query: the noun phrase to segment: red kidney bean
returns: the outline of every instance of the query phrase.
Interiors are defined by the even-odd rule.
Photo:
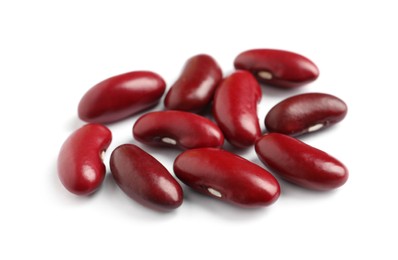
[[[337,188],[343,185],[348,180],[348,170],[341,162],[324,152],[308,145],[292,137],[286,135],[275,133],[264,135],[264,136],[258,140],[255,146],[256,153],[262,162],[272,170],[273,170],[286,180],[306,188],[318,190],[328,190]]]
[[[269,132],[276,132],[285,134],[295,136],[309,132],[313,132],[332,125],[342,120],[346,116],[347,110],[346,104],[340,99],[332,95],[319,93],[307,93],[294,96],[286,99],[274,106],[268,113],[265,119],[265,126]]]
[[[257,104],[261,98],[261,90],[259,84],[249,72],[243,71],[236,71],[222,81],[218,87],[214,96],[213,111],[214,116],[217,123],[223,132],[227,140],[233,145],[239,147],[246,147],[254,144],[255,140],[261,135],[261,132],[257,115]]]
[[[189,149],[203,147],[221,147],[224,141],[224,137],[218,126],[208,119],[198,115],[189,112],[169,110],[169,111],[150,112],[140,117],[135,123],[133,129],[133,135],[136,140],[151,146],[166,146],[177,147],[181,149]]]
[[[111,123],[122,119],[154,106],[158,103],[165,90],[165,82],[159,75],[149,71],[134,71],[109,78],[99,83],[93,87],[84,95],[79,104],[78,111],[79,117],[85,121],[95,123]]]
[[[110,160],[110,166],[113,177],[120,188],[130,197],[145,206],[159,210],[169,210],[177,208],[182,204],[183,196],[182,188],[163,165],[153,157],[137,146],[132,144],[125,144],[118,147],[112,152]]]
[[[188,186],[201,193],[242,206],[247,207],[267,206],[276,201],[280,193],[280,186],[276,179],[267,171],[255,164],[241,157],[221,149],[213,148],[200,148],[186,151],[179,155],[174,162],[174,171],[177,177]]]
[[[319,75],[319,71],[316,65],[312,61],[305,57],[296,53],[281,50],[269,49],[254,49],[243,52],[237,56],[234,62],[235,69],[240,69],[247,70],[254,74],[260,82],[284,88],[292,88],[300,86],[315,80]]]
[[[112,135],[109,129],[103,125],[95,124],[87,124],[77,130],[69,136],[62,146],[58,158],[58,175],[65,188],[71,192],[78,195],[86,195],[95,191],[101,184],[104,178],[106,169],[102,161],[101,155],[108,147],[112,139]]]
[[[188,111],[195,112],[202,110],[208,105],[213,97],[216,87],[222,78],[222,72],[218,64],[211,56],[205,54],[201,54],[193,57],[188,60],[179,78],[172,86],[168,92],[164,101],[164,104],[167,109]]]

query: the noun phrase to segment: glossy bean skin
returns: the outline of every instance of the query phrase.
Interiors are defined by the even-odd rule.
[[[78,116],[84,121],[94,123],[111,123],[126,118],[146,109],[153,107],[158,103],[165,90],[166,85],[164,81],[158,74],[148,71],[133,71],[106,79],[93,87],[82,97],[78,107]]]
[[[340,99],[332,95],[320,93],[306,93],[287,98],[276,105],[270,110],[265,118],[265,126],[269,132],[276,132],[293,136],[297,136],[305,133],[312,132],[328,127],[344,119],[347,113],[347,105]]]
[[[242,148],[253,145],[256,139],[261,136],[261,132],[257,114],[257,105],[261,99],[261,90],[259,84],[249,72],[243,71],[236,71],[222,81],[216,91],[213,104],[213,114],[218,125],[224,134],[225,138],[234,146]]]
[[[261,161],[272,170],[288,181],[308,189],[321,190],[329,190],[337,188],[341,186],[347,181],[349,173],[346,167],[338,160],[326,153],[289,136],[277,133],[271,133],[264,136],[258,140],[255,146],[256,153]]]
[[[218,126],[208,119],[204,117],[188,112],[169,110],[167,111],[150,112],[140,117],[135,123],[133,127],[133,135],[136,140],[151,146],[161,146],[176,147],[184,150],[202,147],[221,147],[224,142],[224,136]]]
[[[222,78],[222,72],[218,64],[211,56],[205,54],[201,54],[190,58],[186,63],[181,74],[175,83],[171,87],[166,96],[164,102],[165,108],[172,110],[180,110],[194,112],[198,112],[202,110],[211,102],[216,88]]]
[[[145,206],[154,209],[163,211],[171,210],[177,208],[182,204],[183,198],[183,191],[179,184],[162,164],[146,152],[137,146],[132,144],[125,144],[118,147],[112,152],[110,160],[110,168],[115,181],[122,190],[131,198]]]
[[[106,169],[101,157],[101,153],[105,151],[111,143],[112,135],[108,128],[99,124],[88,124],[78,129],[69,136],[62,146],[57,160],[58,176],[65,188],[72,193],[79,195],[87,195],[93,193],[102,183],[105,175]]]
[[[175,174],[181,181],[195,190],[203,194],[245,207],[252,207],[267,206],[275,202],[278,198],[280,194],[280,187],[278,182],[269,172],[255,164],[239,156],[221,149],[213,148],[200,148],[186,151],[180,154],[176,159],[173,166]]]
[[[282,50],[270,49],[253,49],[241,53],[237,56],[234,62],[235,69],[249,70],[262,83],[283,88],[295,88],[316,80],[319,75],[319,69],[311,60],[299,54],[292,52]]]

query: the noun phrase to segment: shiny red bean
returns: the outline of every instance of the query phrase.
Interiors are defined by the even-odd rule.
[[[237,56],[234,62],[235,68],[238,69],[247,70],[254,74],[260,82],[284,88],[291,88],[301,86],[315,80],[319,75],[319,71],[316,65],[312,61],[305,57],[296,53],[281,50],[269,49],[254,49],[243,52]]]
[[[78,195],[86,195],[95,191],[101,184],[104,178],[106,169],[102,161],[101,155],[109,146],[112,138],[112,134],[108,128],[102,125],[96,124],[87,124],[77,130],[69,136],[62,146],[58,158],[58,175],[65,188],[71,192]]]
[[[88,122],[97,123],[109,123],[117,121],[135,114],[141,111],[154,106],[158,103],[165,90],[165,82],[159,75],[149,71],[134,71],[109,78],[99,83],[93,87],[84,95],[79,104],[78,110],[78,114],[81,119]]]
[[[188,186],[201,193],[242,206],[247,207],[268,206],[278,199],[280,192],[279,182],[267,171],[255,164],[243,158],[224,150],[213,148],[200,148],[186,151],[179,155],[174,162],[174,171],[177,177]]]
[[[318,190],[328,190],[337,188],[343,185],[348,180],[348,170],[341,162],[324,152],[308,145],[292,137],[277,133],[271,133],[264,136],[258,140],[255,146],[256,152],[260,160],[267,166],[286,180],[306,188]]]
[[[171,110],[169,111],[150,112],[140,117],[135,123],[133,129],[133,137],[137,140],[148,145],[157,146],[166,146],[177,147],[181,149],[189,149],[203,147],[221,147],[224,141],[224,137],[218,126],[208,119],[198,115],[188,112]]]
[[[125,144],[118,147],[111,153],[110,166],[113,177],[120,188],[131,198],[145,206],[159,210],[169,210],[177,208],[182,204],[183,196],[182,188],[163,165],[153,157],[137,146],[132,144]]]
[[[261,132],[257,115],[257,105],[261,98],[261,90],[259,84],[251,74],[245,71],[236,71],[222,81],[218,87],[214,96],[213,111],[214,116],[217,123],[223,132],[227,140],[233,145],[239,147],[246,147],[254,144],[255,140],[261,135]]]
[[[328,127],[342,120],[346,116],[347,110],[346,104],[340,99],[332,95],[319,93],[307,93],[294,96],[286,99],[274,106],[268,113],[265,119],[265,126],[269,132],[276,132],[285,134],[295,136],[309,132],[313,132],[323,128]]]
[[[202,110],[208,105],[213,97],[216,87],[222,78],[222,72],[218,64],[211,56],[205,54],[201,54],[193,57],[188,60],[178,80],[173,84],[168,92],[164,101],[164,104],[167,109],[188,111],[195,112]]]

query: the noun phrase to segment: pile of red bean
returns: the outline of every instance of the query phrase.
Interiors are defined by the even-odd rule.
[[[256,49],[243,52],[236,57],[234,65],[237,70],[223,79],[220,67],[212,57],[203,54],[189,58],[176,82],[170,88],[164,100],[165,111],[150,112],[143,115],[135,122],[132,132],[136,140],[147,145],[172,147],[184,150],[174,161],[173,169],[176,177],[185,184],[198,192],[245,207],[267,206],[276,201],[280,194],[280,187],[276,178],[265,169],[252,162],[221,148],[225,139],[235,147],[242,148],[253,146],[260,160],[274,173],[288,181],[308,189],[327,190],[334,189],[344,184],[348,177],[348,170],[343,164],[333,157],[292,137],[319,130],[341,121],[347,113],[347,106],[343,101],[332,95],[320,93],[309,93],[292,96],[275,105],[266,115],[265,124],[268,133],[262,135],[257,114],[257,105],[263,95],[259,83],[287,89],[295,88],[315,80],[320,75],[317,66],[307,58],[292,52],[270,49]],[[109,78],[92,87],[81,99],[78,109],[79,118],[88,123],[70,135],[61,148],[58,159],[58,175],[65,188],[78,195],[91,194],[99,188],[105,176],[106,168],[101,159],[102,153],[109,147],[112,137],[111,131],[104,124],[115,122],[153,107],[158,104],[166,89],[165,81],[157,74],[149,71],[134,71]],[[183,191],[180,185],[163,165],[155,158],[134,144],[124,144],[117,147],[110,156],[110,169],[116,183],[130,197],[144,205],[158,210],[169,210],[179,207],[183,200]],[[198,114],[211,105],[215,122]]]

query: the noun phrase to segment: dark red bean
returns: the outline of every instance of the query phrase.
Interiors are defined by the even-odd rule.
[[[169,110],[169,111],[150,112],[140,117],[135,123],[133,129],[133,137],[137,140],[148,145],[157,146],[166,146],[177,147],[181,149],[189,149],[203,147],[221,147],[224,141],[224,137],[218,126],[208,119],[198,115],[189,112]]]
[[[158,103],[165,90],[165,82],[159,75],[149,71],[134,71],[109,78],[99,83],[93,87],[84,95],[79,104],[78,110],[79,118],[87,122],[98,123],[109,123],[117,121],[135,114],[139,112],[154,106]]]
[[[246,147],[254,144],[255,140],[261,135],[261,132],[257,115],[257,105],[261,98],[261,90],[259,84],[249,72],[243,71],[236,71],[222,81],[217,89],[214,97],[213,112],[216,121],[223,132],[227,140],[233,145],[239,147]]]
[[[243,158],[224,150],[213,148],[201,148],[186,151],[179,155],[174,162],[174,171],[177,177],[188,186],[201,193],[242,206],[247,207],[267,206],[276,201],[280,193],[279,183],[270,173],[257,165]]]
[[[300,86],[313,81],[319,76],[319,71],[316,65],[312,61],[305,57],[296,53],[281,50],[269,49],[254,49],[243,52],[236,57],[234,64],[236,69],[240,69],[247,70],[254,74],[259,81],[263,83],[284,88],[292,88]]]
[[[112,139],[112,135],[109,129],[103,125],[95,124],[87,124],[77,130],[69,136],[62,146],[58,158],[58,175],[65,188],[71,192],[78,195],[86,195],[95,191],[101,184],[104,178],[106,169],[102,161],[101,155],[108,147]]]
[[[341,162],[324,152],[308,145],[292,137],[286,135],[275,133],[264,135],[255,145],[256,152],[261,161],[272,170],[285,179],[300,186],[311,189],[320,190],[328,190],[337,188],[343,185],[348,180],[348,170]]]
[[[347,110],[346,104],[340,99],[332,95],[319,93],[307,93],[294,96],[286,99],[274,106],[268,113],[265,119],[265,126],[269,132],[276,132],[285,134],[295,136],[309,132],[313,132],[323,128],[328,127],[342,120],[346,116]]]
[[[168,92],[164,101],[164,104],[167,109],[197,112],[204,109],[210,102],[213,97],[216,87],[222,78],[222,72],[218,64],[211,56],[205,54],[201,54],[193,57],[188,60],[178,80],[173,84]]]
[[[120,188],[130,197],[145,206],[159,210],[169,210],[177,208],[182,204],[183,196],[182,188],[163,165],[153,157],[135,145],[131,144],[125,144],[118,147],[112,152],[110,160],[110,166],[113,177]]]

